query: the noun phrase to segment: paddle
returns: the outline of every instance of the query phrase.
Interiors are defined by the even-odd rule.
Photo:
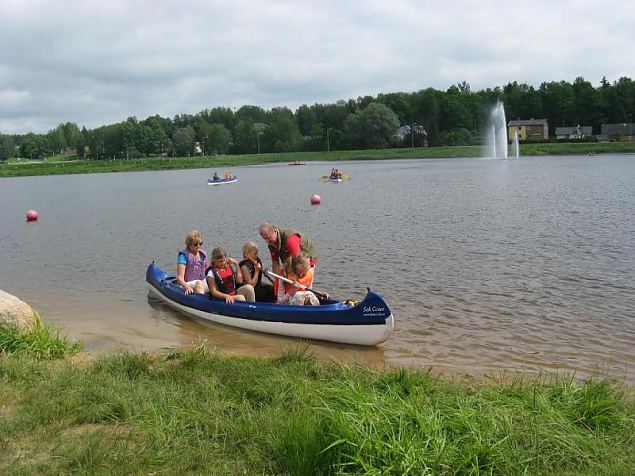
[[[267,269],[264,269],[263,272],[266,276],[270,276],[292,285],[295,287],[309,291],[313,292],[316,296],[322,300],[329,299],[328,294],[317,291],[307,286],[303,285],[285,277],[279,275]]]

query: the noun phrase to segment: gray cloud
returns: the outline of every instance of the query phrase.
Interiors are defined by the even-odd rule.
[[[8,133],[43,132],[68,120],[89,127],[120,121],[131,115],[141,118],[157,113],[166,116],[217,106],[239,107],[244,104],[296,107],[302,103],[327,102],[381,92],[413,91],[429,87],[444,89],[466,79],[474,89],[499,86],[515,80],[538,86],[542,81],[569,80],[581,75],[596,84],[604,76],[613,81],[622,76],[635,77],[635,65],[627,56],[635,37],[631,24],[635,8],[630,1],[536,1],[531,4],[427,0],[324,2],[292,1],[114,1],[108,2],[0,0],[0,132]]]

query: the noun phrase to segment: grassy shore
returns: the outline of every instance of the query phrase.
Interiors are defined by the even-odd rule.
[[[321,363],[303,346],[274,358],[225,357],[202,345],[155,355],[126,353],[90,358],[69,357],[51,361],[52,354],[31,354],[12,339],[10,348],[2,343],[4,330],[0,327],[0,474],[273,474],[280,475],[372,474],[629,475],[635,473],[635,404],[631,390],[614,381],[596,379],[580,383],[566,376],[484,383],[436,377],[422,371],[401,369],[378,372],[361,365],[350,367],[335,363]],[[67,340],[63,346],[71,355],[77,348]]]
[[[482,157],[485,149],[479,146],[459,146],[457,147],[436,147],[409,149],[396,149],[314,152],[232,155],[183,158],[153,158],[122,160],[98,160],[64,161],[58,156],[42,162],[18,162],[13,161],[0,165],[0,177],[111,172],[147,171],[198,168],[221,168],[279,162],[286,163],[296,161],[336,161],[388,159]],[[591,151],[598,153],[635,153],[635,143],[568,143],[522,144],[520,154],[528,156],[553,155],[585,155]]]

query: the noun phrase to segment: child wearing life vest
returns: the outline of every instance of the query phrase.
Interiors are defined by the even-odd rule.
[[[304,287],[312,287],[314,274],[310,264],[309,258],[305,255],[301,254],[289,258],[285,263],[285,277],[303,286],[299,287],[289,284],[284,283],[284,294],[277,302],[283,304],[306,305],[319,305],[319,301],[313,292],[307,291]]]
[[[243,278],[243,283],[252,285],[255,291],[256,301],[261,302],[275,302],[275,298],[274,289],[272,285],[263,282],[263,264],[261,259],[258,255],[259,251],[258,246],[253,242],[246,242],[243,246],[243,260],[239,262],[239,268]]]
[[[222,247],[217,247],[212,251],[211,264],[206,272],[206,278],[210,294],[217,299],[223,299],[226,303],[231,304],[237,301],[244,301],[255,302],[255,292],[253,287],[249,284],[243,284],[242,274],[238,268],[238,263],[234,258],[228,257],[226,252]]]

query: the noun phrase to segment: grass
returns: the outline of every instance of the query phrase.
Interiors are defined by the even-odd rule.
[[[411,149],[356,150],[352,151],[310,152],[232,155],[185,158],[151,158],[122,160],[80,160],[76,161],[48,160],[43,162],[19,163],[8,163],[0,165],[0,176],[18,176],[115,172],[146,171],[199,168],[225,168],[248,165],[280,162],[285,163],[295,161],[340,161],[386,159],[482,157],[485,149],[479,146],[457,146],[455,147],[435,147]],[[530,156],[566,154],[571,155],[585,155],[592,150],[598,153],[635,153],[635,143],[565,143],[525,144],[521,145],[521,154]]]
[[[613,380],[593,379],[580,383],[571,377],[546,376],[540,381],[518,378],[512,381],[483,383],[439,378],[420,371],[402,369],[378,372],[359,365],[349,367],[335,363],[321,363],[305,348],[291,349],[271,359],[221,356],[202,345],[157,355],[122,353],[100,357],[84,367],[65,360],[52,363],[22,355],[6,354],[0,357],[0,473],[7,474],[248,474],[304,475],[349,474],[461,474],[542,475],[547,474],[626,475],[635,474],[635,403],[630,389]]]
[[[51,327],[44,324],[40,316],[36,315],[36,324],[29,332],[22,333],[15,327],[7,325],[0,325],[0,355],[5,353],[16,354],[24,354],[39,359],[50,359],[67,357],[77,352],[82,348],[80,342],[71,342],[66,336],[62,335],[60,330]]]

